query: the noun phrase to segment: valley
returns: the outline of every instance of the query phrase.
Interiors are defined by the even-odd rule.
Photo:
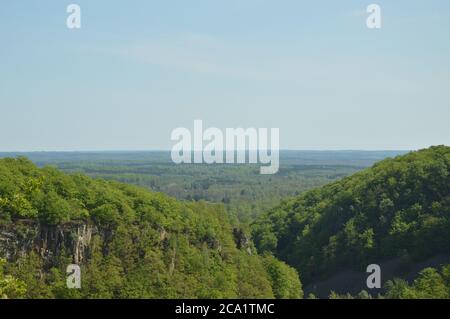
[[[449,287],[448,258],[450,250],[449,187],[450,147],[440,146],[413,153],[348,151],[282,151],[280,173],[272,176],[260,175],[256,165],[177,165],[170,163],[169,152],[113,152],[0,154],[0,201],[0,280],[3,273],[18,282],[6,294],[10,297],[47,298],[221,298],[356,298],[376,297],[403,298],[447,296],[445,290],[435,291],[432,287]],[[366,275],[361,271],[370,263],[379,263],[383,270],[383,289],[368,292],[363,285]],[[65,267],[72,262],[81,265],[82,288],[77,290],[65,288]]]

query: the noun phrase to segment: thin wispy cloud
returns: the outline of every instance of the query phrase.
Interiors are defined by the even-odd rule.
[[[120,47],[108,49],[109,53],[116,54],[126,58],[131,58],[146,64],[160,66],[181,71],[232,77],[254,77],[258,75],[254,68],[246,64],[246,54],[248,50],[228,45],[221,41],[217,38],[206,35],[189,33],[178,36],[174,36],[172,39],[163,41],[159,39],[140,44],[131,44],[125,47]],[[247,60],[250,64],[252,60]]]

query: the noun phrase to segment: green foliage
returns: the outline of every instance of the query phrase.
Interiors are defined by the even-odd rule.
[[[288,266],[271,255],[267,254],[264,257],[264,265],[269,275],[272,282],[272,285],[275,296],[278,299],[296,299],[303,298],[303,294],[302,287],[298,274],[294,269]]]
[[[374,298],[365,290],[363,290],[355,296],[353,296],[350,294],[349,293],[345,294],[339,294],[333,291],[330,293],[329,298],[330,299],[370,299]],[[381,296],[378,297],[381,298]]]
[[[318,189],[307,192],[300,196],[286,201],[262,216],[253,226],[253,235],[256,246],[260,252],[270,252],[298,270],[306,284],[316,279],[332,273],[341,268],[357,268],[373,262],[406,255],[414,259],[421,259],[450,250],[450,147],[439,146],[378,162],[371,168]]]
[[[67,175],[53,168],[47,167],[40,169],[24,158],[0,160],[0,226],[20,238],[25,238],[32,228],[40,226],[50,233],[52,229],[57,233],[65,231],[64,241],[57,243],[58,251],[46,246],[37,253],[30,251],[24,256],[18,255],[6,265],[8,285],[6,293],[9,297],[48,298],[260,298],[298,298],[302,296],[301,285],[295,270],[271,257],[262,257],[256,254],[251,242],[236,237],[238,233],[244,238],[243,231],[235,231],[238,227],[222,205],[203,202],[182,202],[160,193],[154,193],[138,187],[99,179],[95,180],[79,174]],[[65,270],[67,265],[73,262],[74,241],[79,239],[78,227],[81,225],[95,229],[81,263],[82,285],[80,290],[66,289]],[[46,236],[45,238],[31,238],[35,243],[46,242],[59,236]],[[26,283],[26,293],[21,287],[22,282]],[[51,250],[52,254],[47,256],[46,250]],[[14,284],[17,290],[10,288]]]
[[[440,272],[433,268],[427,268],[421,271],[418,276],[410,286],[406,281],[399,279],[388,281],[385,285],[386,293],[385,297],[392,299],[450,299],[450,265],[444,266]]]
[[[276,288],[271,279],[270,274],[268,274],[262,261],[258,256],[252,256],[248,257],[254,262],[248,263],[247,258],[249,258],[242,253],[238,261],[239,272],[238,275],[238,290],[241,297],[246,299],[259,298],[274,298]]]
[[[410,284],[405,280],[399,278],[395,278],[386,282],[384,286],[385,294],[374,297],[364,290],[355,296],[348,293],[346,294],[337,294],[336,292],[332,291],[329,297],[331,299],[370,299],[374,298],[383,299],[450,299],[450,265],[445,266],[439,271],[433,268],[427,268],[421,271],[415,280]]]
[[[117,181],[144,187],[154,191],[161,192],[182,200],[195,201],[205,201],[224,204],[229,214],[236,220],[245,224],[252,222],[254,218],[273,206],[278,205],[282,198],[294,196],[312,188],[321,186],[356,172],[378,160],[399,152],[335,152],[281,151],[281,165],[279,173],[275,175],[259,175],[259,165],[250,164],[240,165],[202,165],[192,164],[176,165],[171,160],[170,152],[147,152],[65,153],[30,153],[26,155],[39,165],[51,165],[69,173],[84,173],[91,177]]]
[[[6,262],[4,259],[0,259],[0,299],[16,298],[21,298],[25,295],[26,291],[26,286],[24,282],[10,275],[5,275],[3,269]]]

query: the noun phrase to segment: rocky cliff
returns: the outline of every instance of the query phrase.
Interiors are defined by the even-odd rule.
[[[0,256],[5,258],[11,260],[27,255],[29,252],[34,251],[40,255],[46,263],[52,263],[54,256],[59,256],[63,250],[71,253],[74,263],[81,264],[85,258],[89,253],[89,247],[93,234],[97,233],[98,229],[93,225],[81,222],[73,222],[62,225],[52,226],[39,224],[37,221],[27,220],[17,220],[13,223],[8,225],[0,225]]]

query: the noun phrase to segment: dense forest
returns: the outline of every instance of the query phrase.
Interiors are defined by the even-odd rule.
[[[6,256],[0,263],[0,294],[12,297],[45,298],[282,298],[302,298],[301,284],[296,271],[268,254],[258,255],[247,235],[238,226],[231,223],[222,205],[203,202],[182,202],[160,193],[155,193],[132,185],[90,178],[80,174],[68,175],[50,167],[38,168],[26,158],[0,160],[0,256]],[[83,285],[80,290],[66,288],[66,266],[74,262],[81,264]]]
[[[364,170],[370,160],[358,160],[346,166],[340,160],[332,162],[328,159],[318,165],[319,158],[284,164],[278,177],[253,176],[254,167],[250,166],[196,166],[176,167],[162,162],[146,164],[141,159],[124,164],[124,159],[65,162],[63,158],[40,162],[39,167],[24,157],[0,159],[0,298],[317,298],[450,298],[450,265],[446,261],[450,255],[450,147],[438,146],[381,161]],[[364,289],[359,293],[330,289],[318,297],[309,287],[337,276],[350,269],[362,271],[371,263],[386,265],[399,262],[403,272],[397,272],[385,280],[383,289],[375,292]],[[66,284],[66,266],[72,263],[81,265],[82,289],[67,289]],[[174,197],[147,189],[175,190]],[[279,203],[281,198],[296,195]],[[229,201],[223,199],[224,193],[229,195]]]
[[[252,164],[236,165],[215,165],[189,164],[177,165],[172,162],[170,152],[161,151],[143,152],[42,152],[20,153],[0,153],[0,157],[9,157],[26,156],[40,167],[53,166],[67,173],[82,173],[92,177],[118,181],[144,187],[154,191],[164,193],[182,200],[195,201],[205,201],[223,204],[231,217],[243,224],[249,224],[262,213],[280,203],[281,199],[298,195],[307,190],[319,187],[355,173],[374,164],[376,161],[404,153],[399,151],[280,151],[280,171],[274,175],[259,175],[259,165]]]
[[[438,146],[379,162],[370,168],[338,181],[285,201],[259,218],[253,225],[253,237],[257,248],[261,253],[270,252],[298,270],[305,285],[326,278],[343,269],[362,269],[372,263],[380,263],[395,258],[402,258],[412,263],[443,253],[450,253],[450,147]],[[407,283],[399,281],[390,282],[390,296],[413,296],[414,287],[419,287],[424,280],[419,278],[412,287],[407,288]],[[444,285],[449,288],[448,266],[442,273]],[[436,270],[426,270],[422,277],[436,276]]]

